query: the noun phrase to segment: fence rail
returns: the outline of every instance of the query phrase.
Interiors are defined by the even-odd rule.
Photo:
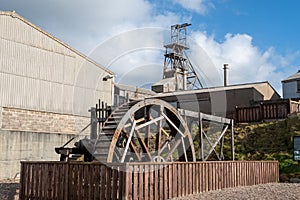
[[[290,113],[300,112],[300,102],[296,101],[288,100],[282,100],[278,101],[269,101],[261,102],[260,105],[253,106],[247,107],[236,107],[236,121],[237,123],[244,122],[257,122],[265,120],[279,119],[283,119],[287,117]]]
[[[239,186],[245,186],[273,182],[277,182],[279,178],[279,170],[277,161],[213,161],[208,162],[172,163],[129,163],[125,164],[108,166],[100,163],[78,163],[56,162],[21,162],[21,180],[20,199],[124,199],[166,199],[188,195],[207,191]]]

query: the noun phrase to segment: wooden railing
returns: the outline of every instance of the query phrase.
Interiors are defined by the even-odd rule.
[[[246,186],[265,183],[277,182],[279,178],[279,170],[277,161],[214,161],[214,162],[164,163],[138,163],[116,164],[109,166],[98,163],[78,163],[56,162],[21,162],[21,180],[20,199],[124,199],[166,199],[194,194],[207,191],[240,186]]]
[[[258,105],[256,106],[244,107],[236,107],[236,121],[237,123],[244,122],[259,122],[265,120],[279,119],[283,119],[287,117],[290,113],[300,112],[300,102],[296,101],[288,100],[282,100],[278,101],[268,101],[262,102]]]

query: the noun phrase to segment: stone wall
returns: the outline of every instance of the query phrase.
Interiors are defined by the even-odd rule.
[[[0,126],[2,130],[28,131],[34,132],[53,133],[76,134],[82,130],[86,125],[90,123],[90,118],[73,115],[63,114],[48,112],[36,111],[23,109],[4,107],[0,108]]]
[[[55,153],[55,147],[59,147],[66,143],[70,139],[75,136],[79,136],[73,142],[68,145],[70,147],[74,147],[74,142],[84,137],[89,135],[91,129],[87,128],[83,133],[78,134],[82,129],[90,123],[90,118],[73,115],[55,113],[5,107],[0,107],[0,143],[1,141],[0,150],[0,179],[14,178],[20,171],[20,161],[26,160],[27,161],[52,161],[59,160],[60,156]]]

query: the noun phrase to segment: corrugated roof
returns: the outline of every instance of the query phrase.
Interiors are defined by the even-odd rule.
[[[122,90],[130,91],[134,92],[136,91],[136,87],[122,84],[117,83],[119,84],[115,84],[115,86]],[[152,95],[157,94],[151,90],[143,88],[138,88],[138,92],[140,93],[149,94],[147,95]]]
[[[222,87],[216,87],[206,88],[195,90],[179,91],[167,93],[159,93],[153,96],[156,97],[164,97],[178,95],[187,95],[201,93],[212,92],[227,91],[232,90],[243,89],[254,88],[261,85],[268,85],[280,96],[274,88],[270,85],[268,81],[263,82],[249,83],[244,84],[230,85],[226,87],[220,86]]]
[[[3,15],[10,16],[10,17],[18,19],[35,29],[43,34],[44,34],[65,47],[81,57],[90,62],[98,67],[111,74],[114,75],[115,73],[101,65],[87,56],[75,49],[68,45],[52,35],[32,23],[18,14],[14,11],[1,11],[0,9],[0,15]]]
[[[300,69],[298,72],[294,74],[283,80],[281,81],[283,82],[287,82],[295,80],[300,80]]]

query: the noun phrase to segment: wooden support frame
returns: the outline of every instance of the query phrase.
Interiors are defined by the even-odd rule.
[[[210,156],[213,152],[214,152],[219,160],[224,160],[224,155],[223,151],[224,143],[224,137],[226,133],[226,132],[230,127],[231,141],[231,159],[233,160],[235,159],[234,152],[234,121],[235,120],[222,117],[207,114],[199,112],[200,113],[187,110],[179,109],[179,113],[184,116],[187,117],[193,118],[198,120],[198,124],[200,137],[200,159],[203,161],[207,161]],[[219,136],[215,142],[213,144],[210,140],[207,134],[204,130],[203,123],[205,121],[206,121],[219,124],[223,124],[223,128]],[[209,144],[210,148],[207,154],[208,155],[204,155],[204,145],[205,141]],[[220,146],[220,150],[221,151],[217,152],[216,148],[219,144]]]

